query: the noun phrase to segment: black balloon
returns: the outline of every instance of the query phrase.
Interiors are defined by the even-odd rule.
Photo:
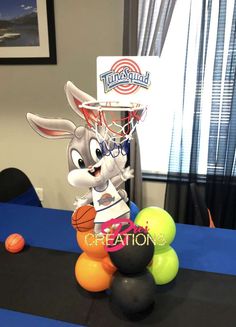
[[[155,297],[155,282],[153,276],[147,270],[139,274],[133,275],[126,275],[116,272],[113,278],[111,289],[111,296],[112,302],[116,305],[126,314],[132,315],[146,311],[154,303]]]
[[[147,266],[151,261],[154,253],[154,246],[152,241],[148,234],[143,232],[137,233],[130,232],[127,239],[127,244],[121,249],[114,252],[109,252],[110,257],[113,264],[117,267],[119,271],[125,274],[132,274],[139,273],[145,270]],[[120,241],[121,237],[124,241],[125,236],[123,235],[118,238],[121,244],[123,241]]]

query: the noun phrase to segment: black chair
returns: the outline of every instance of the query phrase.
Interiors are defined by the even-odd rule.
[[[0,172],[0,202],[20,204],[21,205],[28,205],[33,206],[42,207],[41,201],[40,201],[38,196],[31,182],[24,172],[16,168],[6,168]]]
[[[202,194],[199,189],[199,188],[196,183],[191,183],[190,186],[192,198],[196,216],[195,217],[195,221],[197,225],[201,225],[206,226],[213,228],[215,227],[213,220],[211,216],[210,210],[208,209]]]

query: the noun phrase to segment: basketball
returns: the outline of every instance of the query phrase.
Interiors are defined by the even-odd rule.
[[[94,221],[96,214],[96,212],[93,206],[91,205],[85,205],[75,210],[75,211],[72,216],[72,220],[71,220],[73,228],[75,228],[77,231],[84,232],[94,228]]]
[[[25,241],[22,235],[15,233],[10,235],[9,235],[5,241],[5,247],[7,251],[13,253],[17,253],[21,251],[24,247],[25,243]]]

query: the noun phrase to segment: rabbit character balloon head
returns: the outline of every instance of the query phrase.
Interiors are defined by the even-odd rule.
[[[89,191],[87,194],[77,199],[75,203],[77,207],[93,202],[97,213],[95,220],[100,223],[112,218],[120,217],[125,215],[129,215],[129,207],[124,203],[128,200],[125,190],[117,190],[118,187],[125,181],[133,177],[133,171],[130,167],[124,168],[128,157],[120,152],[114,156],[104,154],[96,137],[96,133],[87,126],[77,126],[72,122],[68,120],[58,118],[56,119],[44,118],[28,112],[27,118],[30,125],[38,134],[49,139],[63,139],[67,138],[70,140],[67,153],[69,169],[68,180],[70,184],[78,188],[83,187],[87,187]],[[81,106],[84,101],[97,101],[90,96],[76,87],[71,82],[67,82],[65,89],[68,101],[71,107],[80,117],[84,117],[81,112]],[[109,210],[104,210],[113,207],[113,211],[109,213]],[[106,196],[106,200],[102,199],[103,196]],[[104,216],[105,211],[108,213]],[[111,198],[107,198],[108,194]],[[107,205],[107,208],[102,207]]]
[[[35,131],[42,136],[51,139],[70,139],[67,152],[69,170],[68,179],[70,184],[77,187],[95,187],[103,183],[107,180],[119,174],[121,170],[125,167],[127,156],[119,154],[115,159],[111,156],[103,156],[102,150],[94,132],[87,126],[80,126],[76,127],[74,123],[68,120],[58,118],[54,119],[41,117],[28,112],[27,116],[28,122]],[[75,87],[71,82],[67,82],[65,89],[68,101],[73,110],[81,117],[84,118],[80,111],[79,106],[85,101],[90,101],[95,99]]]

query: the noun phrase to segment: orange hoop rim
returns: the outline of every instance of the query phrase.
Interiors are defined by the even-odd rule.
[[[142,119],[147,109],[147,105],[143,105],[137,102],[133,102],[125,103],[121,101],[89,101],[82,103],[79,107],[84,116],[89,128],[93,128],[95,129],[99,126],[104,127],[114,136],[123,138],[128,139],[133,132],[137,123]],[[110,112],[111,118],[113,114],[118,112],[127,112],[127,115],[124,117],[116,118],[113,117],[110,124],[107,120],[106,114]],[[119,132],[110,127],[114,126],[113,125],[120,128]]]

